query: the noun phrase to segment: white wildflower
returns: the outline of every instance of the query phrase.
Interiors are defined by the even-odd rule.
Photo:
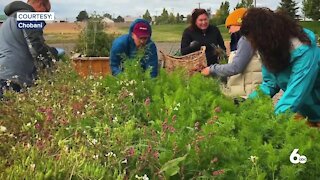
[[[99,142],[95,139],[93,139],[92,141],[92,145],[93,143],[94,145],[98,143]]]
[[[128,96],[132,96],[133,98],[134,94],[132,92],[128,94],[130,95]]]
[[[26,124],[27,127],[30,127],[31,125],[30,121],[29,123]]]
[[[65,146],[64,149],[65,152],[69,152],[69,147],[67,146]]]
[[[145,180],[149,180],[148,176],[145,174],[143,175],[145,176],[141,176],[141,177],[137,175],[134,177],[137,179]]]
[[[180,103],[179,104],[178,102],[177,107],[180,107]]]
[[[5,132],[7,131],[7,128],[4,126],[0,126],[0,132],[4,133]]]
[[[172,110],[178,111],[179,110],[178,107],[176,107]]]
[[[116,117],[114,117],[113,121],[114,123],[118,122],[118,118]]]
[[[94,154],[93,159],[98,159],[99,155],[95,155]]]
[[[146,174],[143,176],[143,180],[149,180],[148,176]]]
[[[137,84],[136,83],[136,81],[134,80],[132,80],[128,83],[131,85]]]
[[[110,152],[104,156],[109,157],[116,157],[116,154],[112,153],[114,152]]]
[[[250,156],[249,160],[253,163],[256,164],[256,163],[259,158],[256,156]]]
[[[125,164],[127,164],[128,160],[126,159],[125,159],[120,163]]]
[[[35,169],[36,164],[35,166],[35,164],[31,164],[30,167],[31,171],[34,171]]]

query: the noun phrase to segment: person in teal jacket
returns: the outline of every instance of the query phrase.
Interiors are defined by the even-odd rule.
[[[157,49],[155,43],[151,40],[151,36],[152,32],[151,27],[148,21],[141,19],[136,19],[130,26],[129,30],[129,34],[125,34],[114,40],[111,50],[110,59],[110,65],[113,75],[115,76],[119,74],[124,70],[122,64],[125,59],[123,55],[125,55],[125,57],[132,58],[136,55],[138,49],[142,48],[146,48],[144,57],[141,61],[141,67],[146,70],[146,69],[151,68],[151,77],[156,77],[158,74],[158,60]]]
[[[250,8],[247,12],[242,22],[241,32],[248,38],[251,43],[259,52],[261,56],[263,65],[262,70],[263,78],[263,82],[260,86],[260,90],[264,93],[272,97],[282,89],[284,94],[275,106],[275,113],[278,114],[290,111],[297,113],[308,118],[309,122],[320,123],[320,50],[316,44],[316,37],[314,33],[309,30],[302,28],[298,23],[282,12],[274,12],[265,8]],[[257,97],[257,90],[248,97],[253,98]]]

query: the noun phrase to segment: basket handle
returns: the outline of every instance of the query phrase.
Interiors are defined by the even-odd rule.
[[[163,51],[159,50],[159,51],[162,56],[162,60],[160,66],[161,68],[165,68],[165,63],[166,59],[165,54]]]

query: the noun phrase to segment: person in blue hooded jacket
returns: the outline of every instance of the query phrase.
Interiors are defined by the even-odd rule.
[[[144,57],[141,61],[141,65],[144,70],[151,68],[151,77],[156,77],[158,74],[158,60],[157,49],[155,43],[151,40],[151,36],[152,32],[151,27],[148,21],[141,19],[136,19],[130,26],[129,30],[129,34],[123,35],[113,41],[112,48],[111,47],[110,65],[113,75],[115,76],[121,73],[123,70],[122,64],[124,60],[123,57],[124,54],[126,57],[133,58],[136,54],[138,49],[142,48],[146,48]]]
[[[265,8],[250,8],[247,12],[243,19],[241,30],[242,34],[248,38],[254,48],[258,50],[261,56],[263,65],[262,70],[263,78],[263,82],[260,86],[260,90],[264,93],[272,97],[281,89],[285,91],[275,107],[275,113],[278,114],[290,111],[308,118],[309,123],[319,124],[320,120],[320,49],[317,47],[315,34],[309,30],[303,28],[293,19],[283,12],[274,12]],[[253,92],[249,98],[255,98],[259,93]]]

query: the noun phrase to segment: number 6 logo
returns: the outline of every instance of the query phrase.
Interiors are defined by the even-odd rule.
[[[290,162],[294,164],[299,164],[297,163],[305,164],[307,161],[307,157],[302,155],[301,157],[298,153],[299,149],[294,149],[290,156]]]

